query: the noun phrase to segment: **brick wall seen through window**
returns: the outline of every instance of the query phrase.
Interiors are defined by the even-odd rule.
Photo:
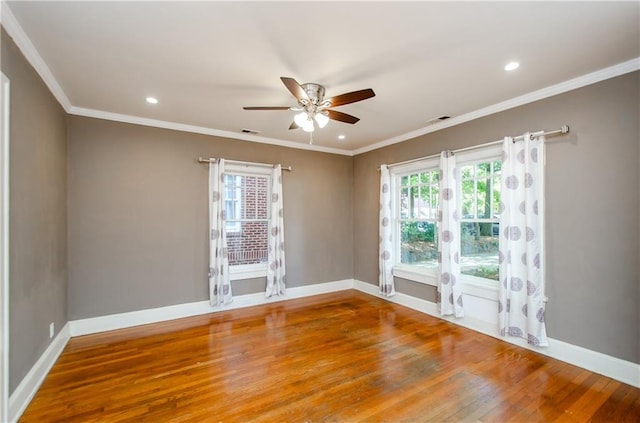
[[[251,264],[266,263],[267,259],[268,211],[267,207],[268,187],[268,176],[253,176],[228,174],[226,179],[227,191],[227,238],[229,262],[230,266]]]

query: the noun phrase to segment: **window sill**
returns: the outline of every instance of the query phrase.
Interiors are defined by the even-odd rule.
[[[466,275],[462,275],[463,293],[469,295],[498,302],[499,294],[499,289],[498,282],[488,279]]]
[[[469,295],[494,301],[498,301],[499,295],[499,289],[498,282],[487,279],[466,275],[462,275],[462,287],[463,293]],[[393,268],[393,275],[396,277],[432,286],[437,286],[437,277],[434,270],[424,269],[414,266],[397,266]]]
[[[415,282],[424,284],[432,286],[437,286],[437,280],[436,271],[424,268],[420,268],[416,266],[395,266],[393,269],[393,273],[394,277],[410,280]]]
[[[266,263],[261,263],[259,264],[229,266],[230,281],[239,280],[266,277],[267,273],[267,267]]]

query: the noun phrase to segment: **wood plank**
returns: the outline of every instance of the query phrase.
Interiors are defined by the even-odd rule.
[[[171,321],[71,339],[23,416],[20,422],[139,422],[213,422],[401,421],[640,421],[639,389],[357,291],[341,292]]]

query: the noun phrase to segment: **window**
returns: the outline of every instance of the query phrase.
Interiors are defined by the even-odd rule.
[[[431,169],[399,176],[400,183],[399,200],[400,263],[431,268],[437,267],[438,250],[437,241],[437,214],[439,169]]]
[[[460,262],[462,274],[480,277],[499,281],[498,252],[500,188],[500,180],[501,160],[491,160],[472,163],[459,166],[459,173],[461,177],[461,209],[462,209],[460,234],[461,238],[461,257]]]
[[[461,212],[461,256],[460,260],[463,282],[495,287],[498,279],[498,252],[501,152],[500,145],[457,154],[458,182]],[[436,284],[438,261],[437,228],[438,230],[439,158],[433,158],[391,168],[393,208],[393,219],[394,237],[396,241],[394,275],[432,285]]]
[[[271,169],[256,167],[227,165],[225,176],[225,196],[226,228],[229,264],[232,280],[266,276],[266,269],[268,246],[268,204]]]

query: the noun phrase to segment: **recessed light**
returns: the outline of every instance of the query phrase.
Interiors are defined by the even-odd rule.
[[[154,97],[146,97],[146,102],[152,104],[158,104],[158,99]]]
[[[521,65],[517,62],[510,62],[504,67],[505,71],[512,71],[518,68]]]
[[[343,140],[347,137],[346,136],[342,134],[340,135],[338,135],[338,139]]]

